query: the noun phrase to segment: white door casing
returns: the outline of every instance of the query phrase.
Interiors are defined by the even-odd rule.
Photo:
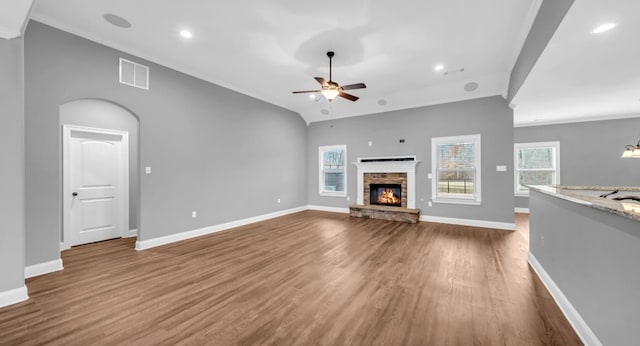
[[[128,132],[75,126],[63,124],[63,245],[65,249],[71,246],[120,237],[127,236],[129,223],[129,157]]]

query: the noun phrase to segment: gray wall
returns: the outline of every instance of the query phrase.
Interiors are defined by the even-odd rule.
[[[530,234],[530,251],[602,343],[606,345],[637,345],[640,338],[640,278],[638,266],[640,262],[640,222],[533,191],[531,197]]]
[[[306,124],[298,114],[129,55],[36,22],[31,21],[25,35],[26,159],[26,256],[28,265],[59,259],[59,242],[61,231],[61,147],[59,106],[77,99],[98,99],[109,100],[131,111],[139,118],[140,167],[152,166],[152,174],[140,176],[140,217],[138,221],[139,239],[145,240],[300,206],[307,204],[306,185]],[[150,90],[146,91],[118,83],[118,60],[119,56],[150,66]],[[198,218],[190,218],[193,210],[198,211]],[[275,202],[281,197],[281,205]]]
[[[514,128],[514,139],[516,143],[556,141],[560,141],[560,185],[640,186],[640,159],[621,159],[620,157],[626,144],[636,144],[640,137],[640,117],[634,118],[552,125]],[[528,208],[528,197],[516,197],[516,208]]]
[[[503,98],[499,96],[492,97],[357,117],[334,120],[332,128],[329,121],[312,123],[309,127],[308,138],[308,193],[310,205],[345,208],[356,202],[356,168],[352,163],[359,157],[415,155],[419,161],[416,172],[416,207],[420,209],[423,215],[514,223],[513,204],[513,113]],[[431,169],[431,137],[438,137],[477,134],[481,134],[482,162],[482,205],[478,206],[443,204],[434,204],[432,208],[426,205],[431,198],[431,183],[427,176]],[[346,143],[348,164],[347,192],[350,202],[344,197],[326,197],[318,195],[318,147],[324,145],[337,145]],[[496,165],[507,165],[507,172],[496,172]],[[404,144],[399,143],[399,139],[406,139]],[[368,141],[372,141],[373,145],[369,148]]]
[[[0,293],[13,289],[23,287],[24,283],[24,167],[24,97],[23,40],[19,38],[11,40],[0,39],[0,112],[2,123],[0,127],[0,157],[2,177],[0,181],[0,281]]]
[[[574,1],[575,0],[544,0],[542,3],[511,73],[509,82],[507,99],[509,103],[517,93],[540,56],[567,13]]]
[[[129,229],[136,229],[138,216],[139,186],[138,182],[139,178],[138,157],[138,120],[133,115],[123,108],[111,103],[107,101],[91,99],[87,99],[68,102],[60,107],[60,125],[71,125],[127,131],[129,134]]]

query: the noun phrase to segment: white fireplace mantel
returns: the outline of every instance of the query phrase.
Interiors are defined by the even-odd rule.
[[[383,161],[363,162],[361,161],[369,158],[359,158],[357,162],[352,162],[357,168],[357,204],[362,205],[364,204],[364,173],[407,173],[407,208],[415,208],[416,202],[415,172],[417,164],[421,161],[415,159],[411,161]]]

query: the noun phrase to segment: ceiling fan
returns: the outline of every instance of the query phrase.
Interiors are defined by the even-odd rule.
[[[362,83],[353,84],[342,86],[332,80],[332,59],[335,54],[333,51],[328,51],[327,55],[330,61],[330,77],[328,81],[321,77],[314,77],[321,85],[321,90],[293,91],[294,94],[299,93],[320,93],[330,102],[338,96],[342,97],[351,101],[357,101],[359,97],[343,92],[346,90],[359,89],[366,88],[366,84]]]

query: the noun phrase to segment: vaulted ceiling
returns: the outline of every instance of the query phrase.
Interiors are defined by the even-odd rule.
[[[149,0],[36,0],[31,18],[140,57],[300,113],[309,122],[389,111],[506,93],[510,73],[539,8],[542,0],[487,0],[483,1],[449,0],[346,1],[328,0],[318,4],[292,0],[238,1],[217,2],[204,0],[169,1]],[[512,102],[516,125],[615,117],[637,116],[640,112],[640,68],[637,63],[640,51],[634,40],[640,30],[640,0],[581,0],[575,2]],[[317,89],[316,76],[328,78],[328,60],[325,53],[330,50],[337,52],[333,61],[333,79],[342,85],[365,82],[368,88],[348,92],[361,98],[356,103],[339,98],[330,103],[290,91]],[[115,26],[104,19],[104,14],[116,14],[131,23],[129,29]],[[598,35],[591,34],[594,27],[605,22],[613,22],[618,25],[611,31]],[[188,30],[194,35],[189,40],[181,36],[181,30]]]
[[[300,113],[309,122],[334,118],[374,113],[505,93],[510,72],[536,12],[536,1],[490,0],[481,1],[451,0],[342,1],[332,0],[317,3],[295,0],[250,1],[246,0],[230,1],[186,0],[182,1],[128,0],[45,0],[36,2],[32,18],[90,39]],[[361,99],[356,102],[338,98],[331,103],[318,103],[304,94],[291,94],[295,90],[317,89],[320,85],[312,78],[318,76],[328,78],[328,59],[325,53],[330,50],[335,51],[333,79],[341,84],[364,82],[368,88],[350,91]],[[119,28],[102,19],[104,14],[117,14],[131,23],[131,28]],[[187,40],[178,34],[184,29],[190,30],[194,37]],[[479,84],[476,90],[465,92],[465,85],[472,82]],[[438,65],[444,66],[440,72],[433,69]]]

